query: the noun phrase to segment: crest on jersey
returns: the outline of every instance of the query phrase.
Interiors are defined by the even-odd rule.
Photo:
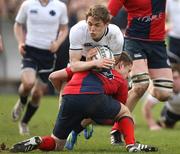
[[[53,10],[52,10],[48,13],[52,16],[55,16],[56,14],[57,13]]]

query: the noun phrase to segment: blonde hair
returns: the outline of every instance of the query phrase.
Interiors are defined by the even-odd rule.
[[[87,20],[89,16],[90,18],[90,16],[96,19],[97,20],[101,20],[105,23],[108,23],[110,20],[110,15],[107,9],[104,5],[94,5],[94,6],[90,8],[86,14],[86,20]]]
[[[124,50],[118,57],[117,59],[116,57],[116,66],[119,62],[123,62],[125,66],[126,65],[132,65],[133,63],[133,61],[131,57],[130,56],[129,54],[128,56],[128,52],[127,54]]]

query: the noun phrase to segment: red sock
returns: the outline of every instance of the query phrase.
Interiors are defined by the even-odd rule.
[[[45,137],[40,137],[42,138],[42,142],[39,146],[38,149],[46,151],[51,151],[55,149],[56,144],[54,138],[53,138],[50,136],[43,136]]]
[[[117,130],[119,130],[119,126],[118,122],[115,122],[112,128],[112,131]]]
[[[134,125],[133,120],[129,117],[124,117],[117,122],[119,127],[119,131],[123,134],[126,145],[130,144],[134,144],[135,143],[134,130]]]

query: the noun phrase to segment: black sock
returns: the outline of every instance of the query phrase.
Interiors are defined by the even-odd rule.
[[[21,122],[24,123],[26,123],[27,124],[30,120],[37,110],[39,106],[32,105],[32,104],[33,103],[29,102],[24,116],[23,117]]]
[[[29,96],[20,96],[20,102],[24,105],[26,105],[28,97]]]

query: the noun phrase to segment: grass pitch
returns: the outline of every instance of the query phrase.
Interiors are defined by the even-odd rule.
[[[29,124],[31,136],[20,136],[18,130],[18,123],[12,122],[11,117],[11,111],[18,97],[15,95],[2,95],[1,93],[0,98],[0,144],[4,143],[9,148],[15,143],[19,141],[23,140],[35,135],[42,136],[51,134],[54,124],[58,110],[58,97],[49,97],[47,96],[42,99],[40,108],[32,119]],[[147,127],[141,113],[141,109],[142,103],[140,102],[137,106],[133,114],[135,118],[136,127],[135,132],[137,141],[139,141],[142,143],[149,144],[157,146],[160,150],[155,154],[180,154],[180,123],[177,124],[173,130],[167,129],[159,131],[150,131]],[[116,146],[110,146],[110,136],[109,134],[111,127],[99,126],[94,126],[94,130],[93,137],[89,140],[85,140],[82,133],[78,138],[78,141],[73,151],[68,151],[66,150],[62,152],[48,152],[49,154],[53,153],[72,154],[70,153],[77,154],[120,154],[127,153],[124,147]],[[157,105],[153,111],[156,118],[159,117],[159,113],[162,106],[162,104]],[[8,150],[0,150],[0,153],[9,153]],[[37,150],[30,153],[45,153],[47,152],[42,152]]]

